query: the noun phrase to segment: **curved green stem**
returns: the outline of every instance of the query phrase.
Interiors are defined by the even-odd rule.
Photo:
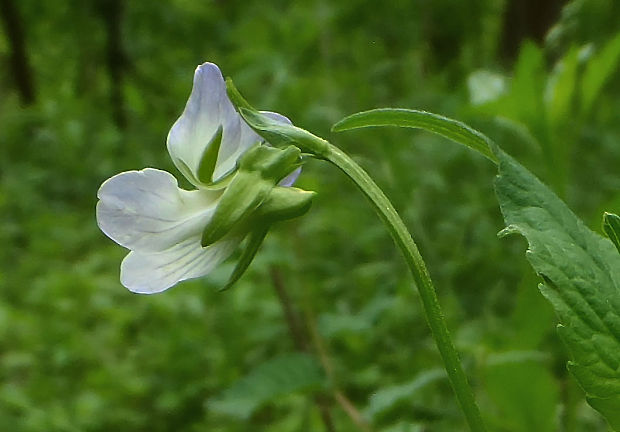
[[[472,392],[461,364],[456,350],[451,340],[432,281],[417,247],[409,232],[391,203],[381,190],[364,170],[339,148],[327,143],[326,148],[321,149],[320,156],[332,163],[344,172],[359,188],[370,201],[400,248],[411,271],[420,294],[428,322],[443,360],[450,381],[457,398],[472,432],[481,432],[486,430]]]
[[[452,342],[430,277],[417,247],[405,225],[388,199],[365,171],[348,156],[337,147],[303,129],[298,128],[290,124],[277,121],[253,109],[238,92],[231,80],[227,80],[227,93],[245,121],[261,136],[274,147],[286,147],[294,144],[303,151],[329,161],[339,168],[350,177],[371,202],[401,250],[412,273],[421,297],[428,322],[443,360],[449,379],[472,432],[484,432],[485,428],[478,408],[457,354]],[[489,143],[487,138],[463,124],[434,114],[399,110],[382,110],[378,124],[393,124],[427,128],[469,146],[495,161],[495,157],[489,148]],[[374,114],[360,113],[338,124],[340,130],[360,126],[356,120],[362,119],[361,125],[370,126],[368,116],[377,121],[376,110]]]

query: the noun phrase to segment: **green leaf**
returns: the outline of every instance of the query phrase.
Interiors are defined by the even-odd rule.
[[[581,88],[581,94],[583,111],[587,113],[592,107],[597,97],[608,80],[617,71],[620,60],[620,32],[615,37],[606,44],[599,53],[594,55],[588,63],[584,72]]]
[[[600,236],[586,227],[554,193],[527,170],[502,151],[494,148],[499,161],[499,175],[495,181],[496,192],[507,227],[501,234],[518,233],[527,238],[529,246],[527,257],[531,265],[544,281],[540,286],[540,290],[553,306],[560,320],[558,331],[569,350],[572,359],[567,366],[588,396],[589,403],[603,415],[615,430],[620,430],[620,340],[620,257],[611,241]]]
[[[366,127],[383,126],[391,126],[406,127],[422,129],[438,134],[458,143],[467,146],[496,163],[496,159],[490,149],[490,140],[484,135],[463,123],[452,119],[428,112],[415,110],[390,108],[382,108],[353,114],[337,122],[331,129],[336,132]]]
[[[509,95],[509,103],[504,108],[506,117],[517,119],[529,125],[538,125],[545,122],[544,115],[543,96],[546,76],[545,69],[545,60],[543,52],[537,45],[530,41],[526,41],[522,46],[516,63],[514,69],[514,73]]]
[[[620,253],[620,216],[610,213],[605,212],[603,219],[603,229],[605,233],[608,237],[614,244]]]
[[[566,122],[575,121],[570,115],[572,108],[576,88],[578,65],[579,67],[579,49],[573,47],[556,65],[552,74],[549,79],[546,91],[546,102],[547,112],[550,123],[553,127],[560,127]]]
[[[369,403],[365,410],[365,414],[373,418],[390,409],[403,400],[411,398],[411,396],[417,393],[424,388],[438,381],[446,378],[446,372],[440,368],[428,370],[420,373],[414,377],[411,381],[401,384],[391,386],[380,389],[370,397]]]
[[[247,419],[259,408],[265,404],[279,397],[298,392],[305,392],[320,389],[327,383],[321,368],[312,356],[300,353],[292,353],[276,357],[258,366],[247,375],[225,390],[222,395],[209,401],[209,408],[214,411],[242,419]]]
[[[538,352],[516,351],[510,351],[491,355],[487,358],[484,370],[484,376],[487,390],[490,398],[498,409],[500,418],[495,421],[505,430],[528,432],[532,431],[541,432],[557,432],[557,417],[549,414],[554,412],[559,399],[559,391],[558,384],[543,354]]]

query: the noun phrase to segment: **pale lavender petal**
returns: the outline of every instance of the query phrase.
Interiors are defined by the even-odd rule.
[[[303,168],[299,167],[296,169],[279,182],[279,186],[288,187],[292,186],[296,181],[300,174]]]
[[[200,245],[200,236],[187,240],[165,251],[157,253],[145,253],[133,251],[128,254],[121,264],[121,283],[132,292],[144,294],[154,294],[165,290],[182,281],[199,277],[206,275],[232,254],[243,238],[237,237],[222,240],[204,248]]]
[[[120,173],[104,182],[98,191],[97,218],[98,225],[106,235],[121,245],[132,250],[153,252],[165,250],[200,233],[212,216],[220,194],[212,191],[188,191],[178,188],[177,181],[171,174],[165,171],[148,168],[141,171],[132,171]]]
[[[261,141],[260,137],[244,122],[234,108],[227,95],[225,82],[219,69],[214,63],[205,63],[196,68],[192,91],[184,111],[169,132],[167,143],[168,150],[177,168],[197,187],[220,179],[235,168],[238,157],[253,145]],[[198,171],[203,156],[221,126],[222,138],[217,160],[212,179],[200,179]]]

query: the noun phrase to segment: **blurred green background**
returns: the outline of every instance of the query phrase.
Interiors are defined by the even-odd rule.
[[[188,100],[194,67],[205,60],[217,63],[254,106],[287,114],[294,123],[328,139],[353,155],[384,189],[412,231],[429,266],[455,340],[491,431],[607,431],[604,421],[586,405],[583,394],[566,372],[566,352],[554,330],[556,318],[536,287],[538,281],[524,260],[525,241],[495,237],[503,225],[492,189],[494,166],[466,149],[420,131],[384,129],[331,134],[330,125],[351,112],[385,106],[425,109],[465,121],[487,134],[552,187],[596,231],[604,210],[620,212],[620,5],[617,0],[460,0],[370,1],[133,0],[0,0],[0,404],[0,431],[379,431],[386,432],[461,431],[466,427],[447,382],[408,272],[389,236],[356,189],[341,173],[319,161],[307,163],[298,185],[319,192],[309,214],[274,228],[250,270],[232,291],[218,292],[234,265],[232,261],[205,278],[181,284],[161,295],[134,296],[119,284],[119,264],[126,252],[97,230],[94,212],[100,182],[123,170],[157,167],[176,173],[165,149],[166,134]]]

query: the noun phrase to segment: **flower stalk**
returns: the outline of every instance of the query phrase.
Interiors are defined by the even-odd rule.
[[[446,371],[455,394],[472,432],[482,432],[486,430],[472,391],[463,369],[457,352],[453,344],[431,279],[423,259],[414,241],[404,223],[391,203],[382,191],[364,170],[344,152],[334,145],[330,144],[321,156],[343,171],[356,185],[368,199],[386,226],[403,255],[416,283],[423,305],[427,321],[434,337],[444,363]]]
[[[368,174],[343,151],[325,140],[303,129],[267,116],[251,107],[234,86],[233,80],[227,79],[226,84],[228,96],[246,122],[255,132],[274,146],[283,148],[293,145],[306,153],[330,162],[346,174],[368,199],[386,226],[403,255],[418,287],[426,318],[441,355],[451,385],[472,432],[482,432],[486,430],[472,390],[463,369],[457,352],[453,344],[431,279],[423,259],[409,231],[389,200]]]

